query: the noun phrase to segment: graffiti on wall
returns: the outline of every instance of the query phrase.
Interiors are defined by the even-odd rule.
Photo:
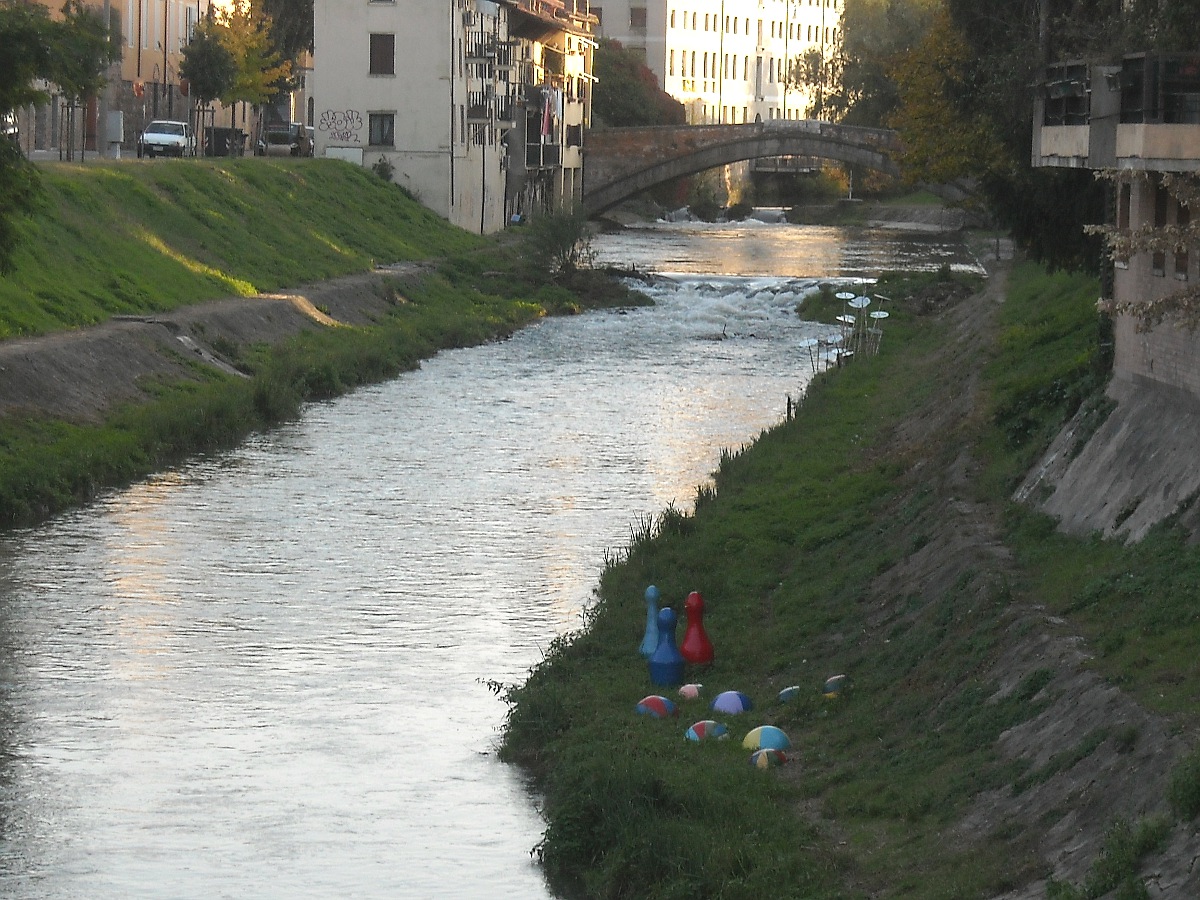
[[[333,141],[361,143],[359,133],[362,128],[363,122],[362,115],[356,110],[326,110],[321,113],[318,126],[320,130],[327,133],[329,140]]]

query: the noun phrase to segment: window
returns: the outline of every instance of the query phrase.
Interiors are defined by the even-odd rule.
[[[630,27],[644,29],[647,27],[647,11],[646,7],[630,7]]]
[[[388,33],[371,33],[370,38],[370,44],[369,75],[395,75],[395,35]]]
[[[395,147],[394,130],[395,113],[370,113],[368,117],[369,131],[369,144],[372,146]]]
[[[669,54],[669,68],[668,73],[671,77],[675,75],[675,49],[670,49]]]
[[[1167,214],[1170,203],[1170,194],[1164,185],[1158,184],[1154,190],[1154,224],[1157,228],[1167,225]],[[1156,250],[1152,255],[1152,274],[1156,276],[1164,276],[1166,263],[1165,252]]]
[[[676,28],[675,16],[676,18],[676,13],[673,8],[670,12],[669,26],[672,28]]]

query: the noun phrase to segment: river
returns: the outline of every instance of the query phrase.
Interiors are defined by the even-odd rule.
[[[656,306],[543,321],[500,343],[439,354],[413,373],[306,409],[300,420],[104,497],[39,527],[0,535],[0,894],[15,898],[548,897],[531,855],[543,826],[521,774],[496,761],[494,750],[505,709],[486,682],[519,682],[554,637],[578,625],[606,557],[627,545],[631,529],[671,504],[686,510],[724,448],[738,448],[784,417],[787,398],[800,396],[814,368],[802,342],[829,332],[794,315],[795,306],[820,279],[861,280],[888,268],[976,267],[955,236],[749,224],[720,226],[664,225],[596,238],[597,260],[665,274],[650,290]]]

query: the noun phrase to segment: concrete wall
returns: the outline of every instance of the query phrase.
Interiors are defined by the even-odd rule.
[[[1114,318],[1115,357],[1113,374],[1121,379],[1145,378],[1187,391],[1200,399],[1200,334],[1190,332],[1170,318],[1151,330],[1144,330],[1137,316],[1121,315]],[[1177,272],[1175,256],[1171,251],[1164,254],[1163,267],[1156,270],[1152,253],[1137,253],[1115,271],[1114,294],[1118,300],[1126,302],[1133,300],[1144,302],[1159,299],[1188,288],[1200,279],[1200,260],[1194,250],[1189,255],[1186,272]],[[1155,222],[1155,190],[1153,183],[1145,179],[1136,179],[1131,186],[1129,220],[1132,225]],[[1167,211],[1168,224],[1176,221],[1178,205],[1172,198]]]

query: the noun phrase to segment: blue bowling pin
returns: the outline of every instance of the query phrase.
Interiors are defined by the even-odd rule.
[[[650,584],[645,591],[645,599],[647,610],[647,617],[644,636],[639,649],[642,656],[648,659],[652,656],[658,645],[658,628],[657,624],[659,592],[656,586]]]
[[[685,660],[677,648],[675,641],[676,614],[667,606],[659,611],[657,620],[658,644],[648,663],[650,679],[655,685],[679,685],[683,679]]]

